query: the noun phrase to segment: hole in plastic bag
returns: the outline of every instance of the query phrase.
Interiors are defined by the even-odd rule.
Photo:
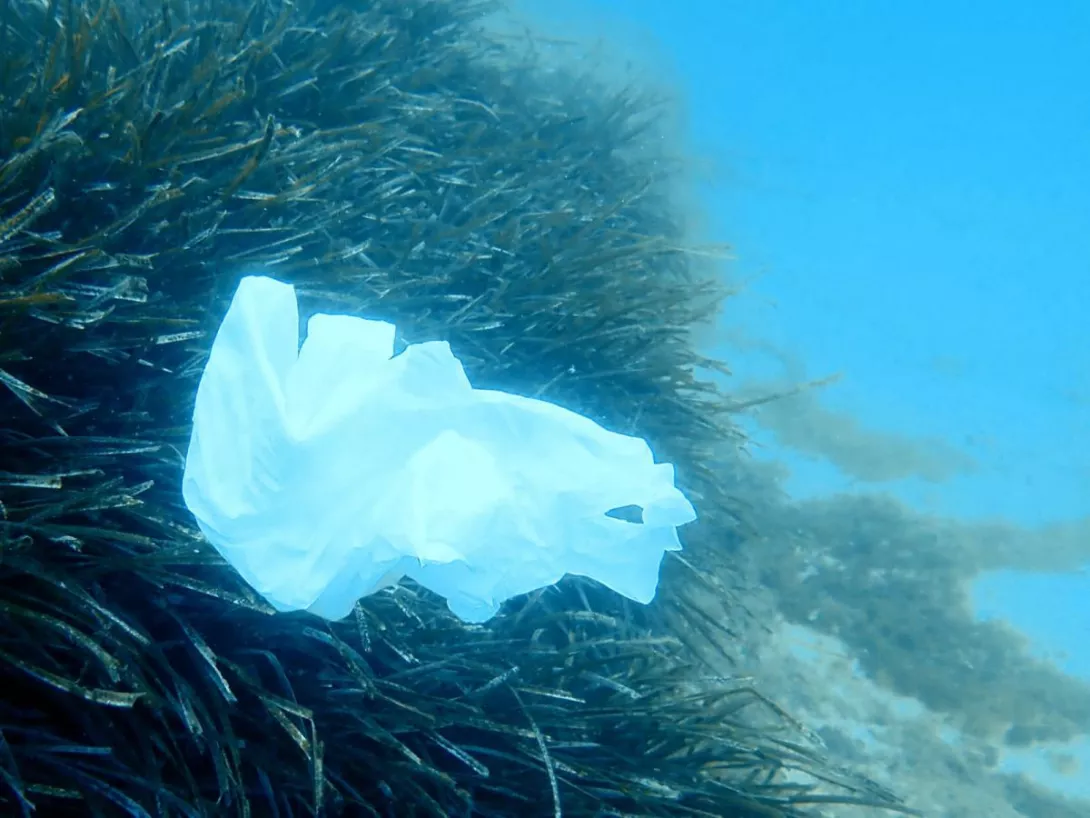
[[[606,516],[626,522],[637,524],[643,524],[643,508],[638,505],[629,505],[612,509],[606,512]]]

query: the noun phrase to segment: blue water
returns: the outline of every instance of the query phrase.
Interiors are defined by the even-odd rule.
[[[981,617],[987,619],[997,618],[1015,622],[1020,629],[1031,638],[1038,656],[1054,663],[1067,673],[1090,679],[1090,607],[1088,603],[1088,578],[1086,574],[1034,574],[1022,575],[1008,570],[986,574],[974,587],[974,604]]]
[[[823,406],[849,415],[872,432],[928,442],[948,474],[906,474],[869,486],[826,460],[786,449],[765,435],[765,455],[790,465],[789,490],[801,497],[841,490],[890,491],[918,509],[963,519],[1001,519],[1027,526],[1090,516],[1090,62],[1090,4],[1073,0],[1029,4],[1003,0],[958,3],[780,2],[621,0],[526,0],[524,7],[559,31],[603,35],[686,90],[690,142],[718,168],[702,182],[710,237],[731,241],[737,256],[732,275],[750,284],[725,317],[732,334],[775,350],[776,355],[742,355],[724,339],[722,348],[742,379],[777,374],[785,358],[808,377],[843,372],[842,381],[822,393]],[[978,616],[1003,618],[1033,638],[1037,650],[1071,673],[1090,677],[1090,574],[1032,575],[1004,572],[982,578],[972,593]]]

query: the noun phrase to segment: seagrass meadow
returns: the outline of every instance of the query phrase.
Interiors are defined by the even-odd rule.
[[[185,816],[800,816],[834,801],[898,807],[889,793],[826,766],[804,730],[740,679],[714,677],[700,658],[713,649],[728,657],[743,614],[722,591],[733,554],[745,546],[713,454],[735,439],[726,399],[700,380],[691,327],[713,315],[724,295],[714,273],[693,254],[669,194],[678,170],[655,133],[655,102],[637,89],[606,88],[489,36],[483,3],[392,0],[299,3],[168,0],[161,3],[4,0],[0,6],[0,810],[4,815]],[[630,605],[591,583],[572,580],[516,601],[486,626],[464,626],[438,599],[408,585],[367,598],[344,623],[273,613],[202,540],[181,499],[179,482],[197,383],[215,330],[240,276],[255,269],[295,283],[305,307],[396,321],[407,340],[448,339],[475,384],[543,397],[586,413],[609,428],[648,437],[660,457],[678,464],[680,482],[701,513],[681,558],[668,561],[659,600],[648,608]],[[804,771],[821,787],[791,783],[786,770]]]

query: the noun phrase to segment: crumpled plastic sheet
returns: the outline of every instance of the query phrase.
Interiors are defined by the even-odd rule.
[[[637,602],[654,599],[663,552],[680,549],[676,527],[696,519],[694,508],[674,484],[674,467],[656,463],[645,440],[610,432],[584,416],[546,402],[499,391],[474,389],[447,342],[420,343],[395,355],[395,327],[389,323],[344,315],[314,314],[300,348],[298,303],[292,286],[261,275],[243,278],[216,337],[198,389],[183,482],[183,498],[206,538],[255,590],[279,611],[305,610],[334,621],[350,614],[357,600],[408,577],[444,597],[453,613],[467,622],[486,622],[511,597],[554,584],[566,574],[587,576]],[[642,508],[642,522],[619,519],[609,513],[631,505]]]

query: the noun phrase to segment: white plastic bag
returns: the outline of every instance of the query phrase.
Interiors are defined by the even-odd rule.
[[[473,389],[447,343],[416,344],[394,357],[394,325],[348,316],[315,314],[300,350],[297,302],[292,286],[264,277],[243,278],[215,340],[199,386],[182,494],[205,536],[255,590],[280,611],[307,610],[331,620],[348,616],[357,600],[407,576],[446,598],[452,611],[465,621],[484,622],[510,597],[555,583],[566,573],[588,576],[640,603],[654,598],[663,551],[680,549],[675,528],[696,518],[692,506],[675,486],[673,466],[656,463],[645,441],[607,431],[587,418],[545,402],[500,392]],[[607,517],[608,511],[632,505],[643,507],[643,523]]]

